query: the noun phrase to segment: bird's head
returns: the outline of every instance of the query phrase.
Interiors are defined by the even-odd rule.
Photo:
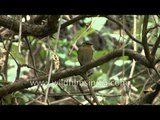
[[[86,42],[83,42],[82,46],[92,46],[93,45],[92,42],[88,41],[84,41]]]

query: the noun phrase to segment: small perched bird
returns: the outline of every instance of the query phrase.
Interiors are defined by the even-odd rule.
[[[78,60],[81,66],[82,66],[88,63],[92,60],[93,56],[93,54],[92,43],[89,41],[84,42],[79,48],[78,51]],[[100,104],[95,94],[93,89],[92,88],[92,87],[89,82],[89,78],[88,77],[93,73],[92,70],[89,70],[82,76],[84,80],[85,80],[87,84],[89,89],[94,101],[98,104],[96,105],[100,105]]]
[[[84,42],[79,48],[78,51],[78,60],[81,66],[82,66],[91,61],[93,56],[93,54],[92,43],[89,41]]]

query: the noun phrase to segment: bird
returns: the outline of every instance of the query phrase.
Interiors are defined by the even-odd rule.
[[[87,41],[83,42],[83,43],[79,48],[77,54],[78,52],[78,60],[81,66],[82,66],[90,62],[91,60],[92,62],[93,54],[92,44],[93,46],[92,42],[88,41]]]
[[[77,54],[78,52],[78,60],[81,66],[83,66],[92,61],[93,55],[92,42],[88,41],[85,41],[79,48]],[[80,75],[84,78],[82,79],[85,80],[87,84],[89,89],[94,101],[98,104],[96,105],[100,105],[100,104],[95,94],[89,81],[89,77],[93,72],[91,68],[90,70],[89,70],[85,73],[82,75]]]

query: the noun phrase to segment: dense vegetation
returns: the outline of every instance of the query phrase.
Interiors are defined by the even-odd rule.
[[[146,15],[142,16],[134,15],[82,15],[1,15],[0,18],[0,103],[3,105],[66,105],[94,105],[98,104],[103,105],[116,105],[139,104],[159,104],[160,102],[158,94],[160,89],[159,80],[160,76],[159,71],[159,42],[160,44],[159,23],[160,19],[159,15]],[[94,55],[93,56],[93,61],[81,67],[77,58],[77,51],[78,49],[84,41],[91,41],[93,44]],[[83,74],[92,68],[92,72],[88,78],[89,79],[89,83],[85,81]],[[90,82],[92,91],[88,87]]]

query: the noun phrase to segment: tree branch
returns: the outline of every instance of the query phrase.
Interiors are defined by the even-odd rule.
[[[156,53],[156,52],[160,43],[160,34],[156,41],[152,49],[151,54],[154,58]]]
[[[143,23],[142,36],[142,43],[143,45],[146,58],[151,62],[152,62],[152,58],[150,53],[147,41],[147,28],[149,16],[147,14],[146,16],[145,14]]]
[[[103,16],[109,19],[110,20],[115,23],[123,29],[124,29],[124,30],[129,37],[134,41],[137,43],[138,43],[142,45],[143,45],[142,41],[141,43],[140,40],[136,39],[129,31],[123,24],[113,18],[109,16]],[[153,46],[153,44],[148,44],[148,46]],[[160,47],[159,45],[158,47]],[[147,30],[147,32],[148,32],[148,31]]]
[[[82,87],[81,89],[80,87],[81,90],[77,92],[78,91],[71,92],[69,93],[73,96],[80,96],[78,95],[82,96],[80,95],[86,96],[87,95],[91,95],[90,91],[88,90],[83,91]],[[108,89],[110,89],[114,87],[118,87],[115,85],[110,85],[105,87],[99,88],[94,88],[94,92],[97,92],[102,91]],[[28,90],[24,89],[25,90],[21,90],[21,92],[25,92],[37,95],[43,95],[44,97],[45,94],[41,92],[37,92],[30,90],[32,91]],[[146,70],[145,69],[136,74],[131,78],[129,78],[126,80],[125,81],[125,82],[134,80],[135,78],[145,72]],[[50,92],[49,97],[54,96],[68,96],[68,94],[64,93],[51,93]],[[70,84],[73,84],[73,81],[71,81],[72,83]],[[77,80],[76,83],[74,84],[77,84]],[[78,86],[80,85],[79,83]]]
[[[124,30],[131,39],[137,43],[142,44],[139,40],[135,38],[123,24],[113,18],[109,16],[104,16],[107,18],[118,25],[119,26],[123,29],[124,29]]]
[[[51,76],[51,82],[54,82],[60,80],[58,79],[66,78],[72,76],[78,75],[82,75],[90,69],[101,65],[117,57],[119,57],[123,55],[123,50],[116,50],[112,52],[103,57],[89,63],[83,66],[74,68],[75,69],[68,69],[61,71],[60,71],[56,73]],[[10,93],[26,88],[31,87],[37,85],[41,83],[44,83],[44,81],[47,81],[48,75],[47,75],[37,78],[24,81],[20,81],[13,83],[14,84],[4,86],[0,88],[0,97],[1,97]],[[147,67],[151,67],[148,60],[142,55],[130,49],[124,49],[124,55],[134,59],[141,64]]]
[[[37,24],[42,21],[41,20],[47,17],[46,15],[39,15],[34,17],[32,17],[34,18],[27,23],[22,23],[22,29],[23,27],[22,34],[25,35],[31,35],[37,37],[45,37],[54,33],[57,32],[57,22],[59,18],[59,15],[49,15],[48,18],[48,23],[43,25],[37,25]],[[14,31],[17,32],[19,31],[19,21],[17,20],[13,20],[13,19],[8,17],[4,15],[1,15],[0,18],[0,26],[2,26]],[[85,18],[86,17],[93,17],[90,15],[83,15],[76,17],[71,20],[66,22],[62,24],[61,28],[64,28],[80,20]],[[36,24],[33,24],[34,23]]]
[[[139,104],[137,105],[142,104],[152,104],[154,100],[158,94],[160,90],[160,84],[158,83],[154,84],[152,87],[153,91],[146,93],[144,95],[144,92],[136,102],[135,104]]]
[[[71,20],[66,22],[62,24],[61,28],[64,28],[78,21],[87,17],[92,17],[94,15],[83,15],[76,17],[72,19]]]
[[[38,25],[26,23],[22,23],[22,34],[25,35],[32,35],[36,37],[44,37],[51,34],[52,33],[56,32],[57,30],[57,26],[56,26],[58,21],[59,15],[52,15],[54,16],[49,16],[48,18],[48,22],[46,24],[42,25]],[[17,32],[19,31],[19,21],[17,20],[15,20],[4,15],[1,15],[0,18],[0,26],[2,26],[14,31]]]

